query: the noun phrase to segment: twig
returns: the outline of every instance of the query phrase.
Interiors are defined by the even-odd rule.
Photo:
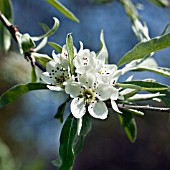
[[[10,23],[8,19],[1,13],[1,10],[0,13],[0,19],[5,27],[6,27],[16,42],[18,43],[16,35],[17,32],[19,32],[18,29],[18,27]],[[41,70],[44,72],[47,70],[37,61],[32,59],[31,54],[31,52],[35,51],[32,49],[29,50],[31,51],[24,53],[24,57],[29,60],[32,66],[36,66]]]
[[[15,41],[17,41],[16,34],[15,36],[16,32],[18,32],[18,30],[17,26],[12,25],[9,21],[1,12],[0,10],[0,19],[5,27],[8,29]]]
[[[155,107],[149,105],[141,106],[132,105],[124,104],[118,104],[118,107],[124,109],[122,108],[127,109],[132,109],[143,110],[158,111],[162,112],[166,112],[170,113],[170,108]]]

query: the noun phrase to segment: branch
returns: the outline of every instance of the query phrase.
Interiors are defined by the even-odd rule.
[[[122,109],[132,109],[143,110],[158,111],[162,112],[166,112],[170,113],[170,108],[155,107],[149,106],[151,105],[139,106],[124,104],[118,104],[118,107]]]
[[[16,42],[18,43],[16,35],[17,32],[19,32],[18,29],[18,27],[10,23],[8,19],[1,13],[1,10],[0,13],[0,19],[5,27],[6,27]],[[24,57],[29,60],[32,66],[36,66],[41,70],[44,72],[47,70],[37,61],[32,59],[31,54],[32,51],[33,53],[34,49],[30,49],[30,51],[25,53],[24,52]]]

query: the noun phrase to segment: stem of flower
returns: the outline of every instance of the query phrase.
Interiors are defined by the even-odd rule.
[[[18,27],[13,25],[14,24],[11,24],[7,18],[3,15],[1,11],[0,12],[0,19],[5,27],[6,27],[16,42],[18,43],[16,35],[17,32],[19,32],[18,29]],[[24,53],[25,58],[29,60],[32,66],[36,66],[41,70],[42,70],[43,72],[47,70],[37,61],[32,59],[31,54],[32,51],[35,51],[32,49],[30,49],[30,52]]]

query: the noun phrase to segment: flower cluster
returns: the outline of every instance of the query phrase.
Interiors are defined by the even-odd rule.
[[[118,89],[115,88],[115,82],[117,81],[118,77],[121,73],[121,71],[117,70],[117,66],[113,64],[105,64],[105,58],[102,53],[96,54],[88,49],[83,49],[83,44],[84,43],[80,42],[80,49],[78,52],[74,46],[74,57],[72,63],[74,67],[74,74],[71,74],[69,63],[69,56],[66,45],[63,46],[61,54],[55,54],[54,51],[52,55],[54,59],[46,64],[46,69],[47,71],[43,73],[41,77],[44,82],[48,84],[47,86],[50,90],[54,90],[59,91],[64,90],[68,94],[69,94],[72,99],[70,108],[72,113],[75,118],[79,119],[79,124],[78,133],[80,132],[81,126],[82,118],[84,114],[88,113],[95,118],[102,119],[107,118],[108,110],[106,105],[106,101],[110,101],[112,107],[115,111],[120,112],[115,102],[118,98]]]

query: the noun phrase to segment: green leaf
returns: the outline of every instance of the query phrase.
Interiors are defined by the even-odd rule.
[[[161,36],[166,34],[166,32],[170,25],[170,22],[168,22],[168,23],[164,29],[161,35]]]
[[[141,66],[137,66],[139,67],[135,67],[130,70],[137,71],[148,71],[163,75],[164,76],[169,77],[170,79],[170,69],[169,68],[161,67],[151,67]]]
[[[61,131],[60,139],[59,154],[60,158],[57,165],[59,165],[59,170],[68,170],[72,169],[72,168],[74,161],[73,145],[75,138],[75,137],[77,133],[77,119],[72,116],[72,114],[70,114],[70,115],[65,122]]]
[[[143,116],[145,114],[143,112],[135,109],[130,109],[124,108],[124,110],[126,110],[133,114],[140,115],[138,116]]]
[[[63,15],[72,20],[79,23],[79,21],[77,17],[69,10],[64,6],[57,0],[47,0],[48,4],[49,3],[63,14]]]
[[[46,45],[48,41],[48,37],[44,37],[40,43],[38,44],[36,48],[34,48],[34,52],[36,52],[40,50],[44,47],[46,46],[44,45]]]
[[[44,38],[44,37],[48,37],[55,33],[59,26],[59,20],[57,18],[53,17],[54,21],[54,23],[53,27],[49,30],[43,35],[36,37],[32,37],[32,40],[37,41],[38,41]]]
[[[166,34],[162,36],[156,37],[147,41],[138,43],[135,47],[124,55],[121,59],[118,64],[118,66],[120,66],[131,61],[138,59],[140,59],[151,54],[153,52],[166,48],[170,46],[170,33]]]
[[[148,34],[148,29],[146,23],[142,23],[140,20],[140,16],[139,16],[137,11],[136,8],[137,6],[130,1],[132,0],[120,0],[120,1],[124,8],[127,15],[130,19],[131,21],[132,29],[135,35],[139,41],[145,41],[150,39],[149,35]]]
[[[47,32],[51,29],[48,27],[49,26],[44,23],[39,23],[39,24],[44,31]]]
[[[47,89],[47,85],[46,84],[38,83],[29,83],[27,84],[20,84],[15,86],[11,88],[5,92],[0,96],[0,108],[1,108],[17,99],[17,98],[26,93],[34,90],[40,90]]]
[[[108,53],[105,43],[104,38],[104,34],[102,29],[100,36],[100,50],[97,56],[97,58],[103,61],[107,64],[108,62]]]
[[[30,49],[35,47],[35,44],[31,38],[29,34],[25,33],[27,34],[23,34],[21,37],[21,46],[23,53],[31,51],[30,50]]]
[[[127,99],[129,101],[145,100],[149,100],[157,97],[165,96],[165,94],[161,94],[158,92],[154,94],[136,94],[133,96]]]
[[[120,1],[124,7],[127,15],[129,16],[131,20],[138,19],[139,17],[138,13],[134,5],[133,4],[130,0],[126,1],[128,0],[120,0]]]
[[[170,4],[168,0],[147,0],[150,2],[160,7],[168,7]]]
[[[62,48],[59,44],[52,42],[48,42],[48,44],[54,48],[60,53],[62,53]]]
[[[124,96],[125,99],[130,98],[130,97],[136,95],[134,94],[138,93],[139,90],[133,89],[125,89],[121,91],[120,90],[120,94]]]
[[[84,140],[86,135],[90,132],[91,128],[91,119],[89,115],[85,115],[83,118],[81,131],[80,132],[79,137],[77,134],[74,144],[74,152],[76,156],[80,153],[84,144]]]
[[[161,97],[161,98],[168,107],[170,107],[170,91],[167,90],[165,91],[160,92],[166,95],[163,97]]]
[[[44,54],[36,53],[32,53],[32,55],[36,60],[37,61],[44,67],[46,67],[46,64],[50,61],[52,60],[48,55]]]
[[[37,81],[36,70],[37,69],[33,66],[32,65],[31,78],[31,82],[34,83]]]
[[[63,117],[66,104],[68,102],[68,98],[66,101],[59,106],[57,112],[54,117],[56,120],[57,118],[59,122],[62,123],[63,121]]]
[[[133,117],[132,113],[130,111],[122,109],[123,110],[121,110],[123,114],[121,114],[117,113],[118,116],[121,124],[123,127],[127,136],[131,142],[135,142],[137,135],[137,129],[135,119]]]
[[[1,22],[0,23],[0,49],[1,49],[5,52],[7,52],[9,49],[11,45],[11,36],[9,32]],[[11,22],[13,21],[13,11],[12,4],[11,0],[0,0],[0,13],[2,12],[7,19]]]
[[[74,67],[73,63],[74,55],[74,51],[73,40],[71,34],[71,33],[67,35],[66,41],[66,45],[68,53],[68,59],[71,72],[72,76],[74,73]]]
[[[116,83],[117,86],[124,88],[128,88],[140,90],[153,91],[161,91],[170,89],[170,87],[166,85],[156,82],[152,81],[127,81],[129,82]]]
[[[35,53],[36,52],[43,48],[44,46],[45,48],[45,44],[46,45],[48,41],[48,37],[44,37],[40,43],[38,44],[36,48],[34,48]],[[47,25],[43,23],[39,23],[39,24],[46,33],[51,29],[47,26]]]

